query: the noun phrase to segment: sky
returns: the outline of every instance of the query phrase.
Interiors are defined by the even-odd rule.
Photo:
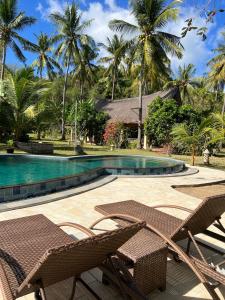
[[[207,40],[203,42],[196,34],[193,30],[184,38],[181,41],[185,49],[184,54],[182,59],[171,57],[171,66],[175,76],[180,65],[192,63],[196,66],[196,76],[203,76],[207,71],[207,63],[213,55],[213,51],[222,40],[220,32],[225,31],[225,13],[220,13],[212,24],[210,22],[207,26],[209,28]],[[78,3],[84,19],[89,20],[93,20],[87,34],[92,36],[97,42],[105,42],[107,36],[112,37],[113,33],[108,27],[108,22],[112,19],[122,19],[134,24],[135,20],[130,10],[128,0],[77,0],[76,3]],[[34,16],[37,20],[36,24],[23,30],[20,34],[35,43],[35,36],[43,32],[52,35],[56,32],[56,28],[51,23],[48,17],[52,12],[61,12],[67,3],[71,3],[72,0],[18,0],[18,11],[24,11],[27,16]],[[164,30],[180,36],[181,30],[185,25],[185,20],[190,17],[194,17],[194,24],[200,26],[205,26],[205,18],[203,13],[199,11],[195,3],[204,2],[208,2],[208,0],[185,0],[180,9],[180,15],[177,21],[168,25]],[[7,55],[7,63],[14,65],[21,65],[10,50]],[[36,58],[33,54],[25,52],[28,65]],[[223,3],[225,9],[225,1],[215,1],[213,2]],[[104,53],[99,54],[104,56]]]

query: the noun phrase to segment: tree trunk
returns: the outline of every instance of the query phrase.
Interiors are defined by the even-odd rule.
[[[6,55],[6,47],[4,44],[2,50],[3,51],[2,54],[2,60],[1,64],[2,62],[1,71],[1,80],[5,79],[4,78],[5,69]]]
[[[40,126],[37,130],[37,140],[41,140],[41,131]]]
[[[78,145],[77,138],[78,138],[77,131],[77,113],[78,107],[77,98],[76,100],[75,107],[75,111],[74,126],[74,150],[76,153],[76,149]]]
[[[196,147],[192,146],[192,166],[195,166],[195,148]]]
[[[114,68],[113,72],[112,85],[112,93],[111,100],[113,101],[114,100],[115,88],[116,74],[114,73],[116,73]]]
[[[222,117],[224,117],[225,107],[225,94],[224,92],[224,97],[222,111]]]
[[[143,81],[142,83],[142,78],[140,78],[139,83],[139,106],[138,111],[139,109],[138,122],[138,138],[137,149],[142,149],[142,113],[143,107],[142,102],[143,98],[142,91],[142,87]]]
[[[67,60],[66,72],[65,75],[63,91],[62,109],[62,116],[61,133],[61,140],[65,140],[65,104],[66,98],[67,86],[68,80],[69,66],[71,54],[69,54],[69,56]]]

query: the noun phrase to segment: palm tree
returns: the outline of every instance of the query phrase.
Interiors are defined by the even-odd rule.
[[[66,70],[65,73],[63,93],[62,106],[62,112],[61,139],[65,141],[65,103],[67,87],[69,70],[72,61],[74,62],[74,56],[80,60],[80,44],[91,43],[91,39],[88,35],[84,34],[84,30],[90,25],[90,21],[82,21],[81,16],[78,11],[78,8],[73,1],[72,5],[67,5],[63,13],[54,13],[50,15],[52,20],[58,28],[59,33],[55,36],[55,40],[59,42],[58,46],[55,53],[65,61],[65,66]]]
[[[75,64],[75,68],[72,72],[74,75],[75,80],[79,79],[80,91],[80,97],[82,101],[82,99],[84,91],[84,86],[87,82],[90,86],[90,84],[95,82],[96,78],[96,71],[98,67],[96,66],[94,62],[96,59],[98,55],[97,50],[98,52],[98,48],[94,45],[96,44],[91,45],[85,44],[83,45],[82,45],[80,50],[79,57],[74,57]]]
[[[171,87],[177,87],[179,90],[180,95],[183,102],[187,101],[190,105],[191,103],[191,93],[196,86],[197,88],[200,84],[198,81],[193,79],[194,73],[195,75],[196,70],[193,64],[189,64],[186,66],[185,64],[183,67],[179,66],[178,71],[178,75],[176,79],[168,82],[165,84],[164,89],[167,89]]]
[[[121,62],[128,46],[128,42],[123,39],[123,36],[119,36],[115,34],[111,40],[108,36],[107,39],[107,44],[101,43],[99,43],[100,48],[101,47],[109,53],[109,56],[104,57],[100,59],[100,62],[109,64],[105,74],[107,77],[110,73],[112,80],[112,91],[111,100],[114,100],[116,81],[117,83],[118,73],[118,69]]]
[[[131,24],[123,20],[112,20],[109,25],[112,30],[116,30],[126,34],[132,34],[136,36],[133,39],[132,47],[134,47],[134,62],[139,63],[140,67],[139,80],[139,107],[138,142],[138,148],[142,147],[141,139],[142,135],[142,95],[146,77],[150,74],[153,83],[160,75],[168,78],[168,71],[169,59],[167,54],[175,55],[180,58],[182,55],[182,46],[180,42],[180,38],[170,33],[163,31],[163,28],[167,25],[169,21],[176,19],[179,11],[175,6],[175,1],[168,5],[166,0],[131,0],[132,10],[136,20],[136,24]]]
[[[43,77],[43,71],[46,66],[46,68],[49,79],[52,79],[54,75],[54,68],[56,68],[61,71],[61,68],[57,61],[51,56],[53,44],[55,43],[54,39],[47,36],[47,34],[42,33],[38,36],[36,36],[37,40],[36,44],[33,43],[28,45],[25,45],[25,50],[27,50],[37,55],[37,59],[33,62],[33,66],[37,68],[37,72],[40,76],[41,80]]]
[[[225,84],[225,43],[223,42],[224,43],[220,43],[219,46],[213,51],[218,54],[208,62],[208,64],[211,68],[211,70],[209,74],[209,80],[213,85],[213,86],[216,91],[223,91]],[[224,115],[225,109],[225,93],[224,96],[224,101],[222,109],[222,115]],[[223,32],[222,34],[224,41],[225,39],[225,32]]]
[[[210,136],[212,129],[210,126],[211,122],[210,118],[202,121],[199,126],[197,126],[193,129],[191,130],[185,123],[179,124],[174,126],[171,133],[173,137],[173,141],[183,146],[190,147],[191,151],[192,159],[192,164],[194,167],[195,163],[195,157],[198,149],[201,144],[202,146],[202,140],[204,141],[205,147],[210,141]],[[206,139],[209,138],[208,140]]]
[[[37,103],[41,97],[48,87],[48,83],[44,82],[40,80],[35,82],[34,78],[33,69],[31,68],[25,68],[14,71],[8,70],[7,78],[3,82],[3,102],[8,103],[13,113],[13,117],[14,121],[13,124],[15,136],[15,140],[19,140],[23,131],[27,129],[28,121],[28,117],[29,109]]]
[[[0,0],[0,35],[2,51],[1,72],[1,80],[5,79],[4,78],[5,64],[6,60],[7,48],[10,47],[21,62],[25,63],[26,59],[17,43],[17,41],[24,46],[30,44],[28,40],[20,36],[17,31],[23,30],[26,26],[29,26],[35,23],[36,19],[32,17],[28,17],[22,12],[17,13],[17,6],[18,0]]]

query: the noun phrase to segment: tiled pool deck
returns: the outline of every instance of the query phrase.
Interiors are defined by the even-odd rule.
[[[85,226],[88,226],[101,215],[94,210],[95,206],[100,204],[114,202],[131,199],[138,201],[147,205],[168,204],[182,205],[187,207],[193,209],[199,204],[201,200],[194,197],[178,192],[170,186],[175,185],[197,184],[216,181],[225,179],[225,172],[212,170],[207,168],[199,168],[200,172],[194,175],[179,177],[157,178],[120,178],[108,184],[93,190],[75,196],[50,203],[32,207],[0,213],[0,220],[4,220],[41,213],[45,215],[56,223],[67,221],[79,223]],[[165,300],[170,299],[179,299],[183,300],[198,299],[211,299],[205,290],[185,264],[177,264],[172,261],[168,261],[167,286],[167,290],[164,292],[154,291],[149,297],[149,299]],[[104,300],[121,299],[118,292],[113,286],[103,286],[100,282],[100,272],[96,269],[85,274],[86,280],[99,294]],[[50,288],[48,292],[50,300],[66,300],[69,292],[71,280],[56,285]],[[84,300],[93,299],[82,287],[79,287],[76,299]],[[225,299],[225,287],[221,287],[217,290],[222,300]],[[104,228],[112,228],[114,224],[110,220],[104,224]],[[186,216],[182,211],[176,211],[176,216],[182,218]],[[208,238],[208,241],[219,247],[225,246],[217,242],[213,241]],[[33,295],[29,295],[20,299],[22,300],[29,300],[34,299]],[[81,238],[81,234],[77,232],[73,232],[76,237]],[[167,209],[168,213],[174,214],[174,211]],[[225,214],[222,219],[223,224],[225,224]],[[4,299],[0,296],[0,300]]]

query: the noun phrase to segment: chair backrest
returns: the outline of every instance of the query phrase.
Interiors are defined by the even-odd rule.
[[[18,289],[18,296],[27,293],[27,288],[28,284],[35,285],[40,279],[45,287],[69,278],[72,277],[78,277],[85,271],[87,271],[102,264],[109,255],[115,254],[117,249],[119,248],[141,229],[145,226],[145,222],[139,222],[128,226],[101,234],[88,238],[68,244],[58,248],[48,250],[45,254],[39,261]]]
[[[223,195],[218,195],[205,198],[197,208],[183,221],[181,225],[170,237],[174,240],[180,240],[187,237],[187,233],[186,229],[190,230],[193,235],[203,232],[218,218],[225,212],[225,194],[221,194]]]

